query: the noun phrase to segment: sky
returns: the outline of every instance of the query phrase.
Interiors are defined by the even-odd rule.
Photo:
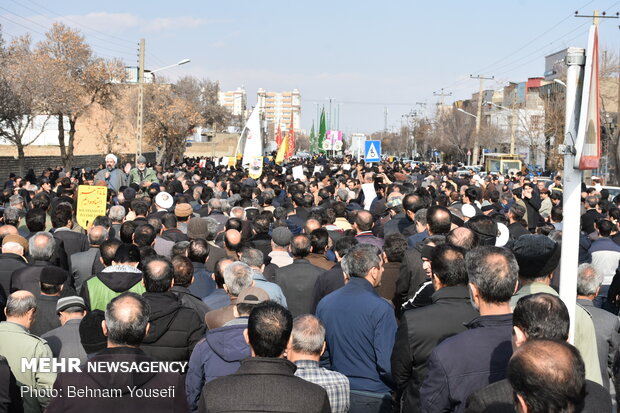
[[[122,59],[127,66],[137,66],[138,40],[144,37],[146,44],[146,69],[153,70],[189,58],[192,62],[160,72],[172,81],[188,75],[220,81],[221,90],[233,90],[241,86],[246,88],[250,108],[256,103],[256,92],[260,87],[270,91],[300,90],[302,98],[302,127],[308,130],[317,119],[317,109],[324,106],[329,115],[329,99],[332,103],[332,129],[338,127],[346,133],[369,133],[384,129],[387,107],[387,129],[398,130],[405,119],[403,115],[416,111],[431,118],[441,97],[434,95],[444,89],[445,103],[468,98],[479,90],[479,82],[470,78],[470,74],[495,78],[485,81],[485,89],[500,89],[510,81],[517,82],[544,75],[544,56],[570,46],[585,47],[591,19],[574,17],[575,11],[587,16],[597,9],[613,16],[620,11],[620,0],[519,0],[421,1],[313,0],[214,1],[210,0],[161,1],[5,0],[0,3],[0,22],[6,40],[29,32],[37,42],[56,20],[80,30],[98,57]],[[618,54],[620,46],[620,19],[603,19],[600,26],[600,47]]]

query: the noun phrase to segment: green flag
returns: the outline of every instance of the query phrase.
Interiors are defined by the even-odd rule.
[[[310,153],[313,154],[316,152],[316,138],[315,134],[314,123],[311,128],[310,137]]]
[[[319,129],[318,142],[318,149],[319,153],[324,153],[323,146],[324,141],[326,137],[326,129],[325,114],[324,107],[321,112]]]

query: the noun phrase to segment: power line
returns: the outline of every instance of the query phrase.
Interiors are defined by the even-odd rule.
[[[101,38],[97,36],[90,34],[89,36],[91,37],[107,43],[113,43],[120,47],[127,49],[133,49],[126,45],[110,41],[111,40]],[[57,16],[62,18],[75,25],[81,27],[86,31],[92,31],[99,32],[94,29],[91,29],[85,26],[71,20],[63,16],[57,15]],[[34,9],[30,8],[30,7],[15,0],[10,0],[22,7],[34,13],[38,13],[38,11]],[[55,22],[56,20],[48,17],[41,14],[41,16],[47,19],[52,22]]]
[[[43,28],[45,30],[49,30],[49,28],[44,26],[33,20],[15,13],[10,10],[0,6],[0,9],[4,10],[13,16],[18,17],[23,20],[29,22],[39,28]],[[123,55],[129,55],[129,52],[117,50],[118,49],[113,49],[108,47],[102,46],[94,42],[89,42],[90,45],[100,49],[106,50]],[[46,34],[30,28],[16,22],[5,17],[7,16],[2,16],[7,20],[13,23],[18,24],[28,30],[32,31],[45,37]]]
[[[53,15],[58,16],[56,17],[61,17],[77,25],[85,28],[88,30],[96,32],[108,37],[119,40],[128,44],[135,45],[135,42],[122,38],[106,33],[100,31],[93,28],[89,28],[71,20],[55,12],[50,9],[31,0],[27,0],[31,3],[38,7],[47,11]],[[122,47],[127,47],[126,45]]]

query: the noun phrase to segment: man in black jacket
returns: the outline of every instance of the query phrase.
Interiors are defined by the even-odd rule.
[[[514,348],[518,348],[530,340],[547,340],[564,341],[568,340],[569,328],[569,316],[567,308],[559,297],[544,293],[540,293],[523,297],[518,301],[513,314],[513,331],[512,342]],[[466,413],[515,413],[513,389],[508,379],[504,379],[488,386],[470,395],[467,400]],[[608,412],[612,410],[609,392],[602,386],[590,380],[585,381],[586,396],[581,409],[575,410],[583,413]]]
[[[22,237],[18,235],[5,235],[2,240],[2,252],[0,256],[0,321],[4,320],[4,313],[2,310],[4,309],[7,297],[10,295],[10,286],[11,276],[14,271],[23,268],[27,266],[27,262],[24,256],[25,251],[24,244],[27,246],[26,240]]]
[[[55,251],[56,241],[52,234],[45,232],[38,232],[29,239],[29,254],[31,261],[31,265],[15,270],[12,274],[10,288],[11,293],[20,290],[25,290],[29,291],[37,297],[41,295],[40,284],[40,275],[44,267],[53,265],[50,261]]]
[[[302,314],[311,313],[313,305],[313,293],[315,284],[320,274],[325,270],[312,264],[305,258],[310,254],[311,246],[311,241],[307,235],[300,234],[293,237],[290,246],[290,252],[294,259],[292,264],[277,269],[275,273],[275,281],[281,288],[286,298],[288,306],[294,317]]]
[[[88,361],[89,365],[83,368],[81,372],[60,373],[54,385],[54,397],[45,411],[53,413],[92,412],[98,413],[147,411],[155,413],[188,411],[182,376],[177,372],[165,372],[145,371],[137,369],[122,374],[98,371],[98,365],[109,365],[115,363],[123,363],[131,369],[155,362],[153,358],[147,355],[140,349],[140,345],[149,328],[149,307],[142,297],[133,293],[124,293],[111,301],[107,306],[102,330],[108,339],[107,348],[98,353]],[[89,395],[86,397],[70,397],[78,392]],[[158,397],[145,397],[153,391],[157,391]]]
[[[432,296],[432,305],[413,309],[405,312],[397,333],[397,337],[392,356],[392,375],[397,386],[397,399],[405,412],[420,412],[419,399],[419,389],[426,376],[428,358],[435,346],[446,338],[466,330],[465,325],[480,314],[472,307],[467,286],[468,279],[465,267],[465,250],[447,244],[433,248],[431,255],[432,280],[435,290]]]
[[[150,329],[143,341],[142,348],[145,352],[158,360],[165,361],[189,361],[192,350],[205,333],[204,323],[193,309],[183,307],[178,297],[171,290],[174,273],[172,263],[166,257],[156,256],[143,263],[143,281],[146,291],[143,296],[149,305],[151,312],[149,319]]]
[[[259,411],[313,413],[331,411],[327,392],[321,387],[293,375],[297,367],[285,358],[284,354],[292,329],[292,317],[290,312],[278,304],[271,302],[258,305],[251,313],[248,322],[248,328],[244,332],[245,338],[251,349],[252,357],[241,361],[241,365],[237,373],[216,379],[206,384],[202,392],[198,408],[198,412]]]
[[[55,238],[63,241],[65,253],[68,258],[70,263],[71,256],[75,253],[87,251],[89,248],[89,241],[87,236],[78,232],[73,231],[73,210],[72,206],[64,202],[60,202],[54,209],[52,216],[53,233]]]

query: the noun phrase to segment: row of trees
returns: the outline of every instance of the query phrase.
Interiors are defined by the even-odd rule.
[[[0,137],[15,146],[18,154],[20,173],[24,173],[25,148],[36,140],[52,120],[58,125],[58,140],[62,161],[66,169],[72,167],[76,144],[84,137],[76,126],[78,122],[96,111],[97,117],[89,120],[96,141],[100,142],[100,150],[127,153],[127,140],[135,137],[137,90],[136,84],[124,83],[126,71],[123,62],[117,59],[106,59],[96,56],[80,32],[57,22],[49,30],[42,41],[34,43],[29,35],[14,38],[9,42],[4,41],[0,26]],[[159,161],[168,164],[174,159],[182,156],[189,131],[198,125],[224,128],[231,121],[229,112],[217,103],[219,84],[210,80],[185,77],[172,84],[167,84],[165,78],[159,78],[156,84],[145,84],[144,119],[144,140],[158,149]],[[36,134],[25,133],[36,125]]]

